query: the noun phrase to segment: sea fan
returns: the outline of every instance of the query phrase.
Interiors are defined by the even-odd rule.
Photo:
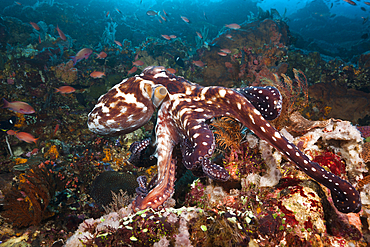
[[[11,190],[5,195],[4,210],[1,214],[8,222],[13,224],[14,227],[26,227],[32,225],[38,225],[42,220],[52,216],[53,213],[48,211],[47,207],[54,196],[57,186],[58,177],[56,178],[55,174],[42,163],[40,165],[32,167],[26,172],[19,175],[17,184],[11,188]]]

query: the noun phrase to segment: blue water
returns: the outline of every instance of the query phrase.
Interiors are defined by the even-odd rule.
[[[356,7],[342,0],[331,1],[327,0],[304,1],[286,0],[255,1],[245,0],[211,1],[156,1],[140,0],[126,1],[110,0],[104,1],[94,0],[90,1],[54,0],[39,1],[31,0],[20,0],[18,3],[12,0],[1,0],[0,5],[1,18],[14,17],[27,24],[31,21],[37,23],[43,20],[47,25],[58,26],[74,40],[75,47],[81,46],[87,43],[94,47],[100,44],[104,38],[103,34],[108,25],[116,25],[114,39],[120,42],[127,40],[138,46],[149,37],[160,37],[164,34],[169,35],[175,35],[190,44],[196,46],[196,32],[207,30],[208,34],[205,40],[210,43],[222,30],[225,24],[235,23],[244,24],[257,20],[262,11],[274,11],[273,18],[287,22],[294,37],[298,37],[298,43],[292,44],[299,48],[311,51],[317,50],[325,55],[336,56],[349,61],[354,56],[365,52],[370,48],[368,40],[369,22],[368,22],[370,6],[361,1],[354,0]],[[158,16],[150,16],[146,14],[149,9],[158,12]],[[179,16],[186,16],[191,23],[184,22]],[[349,56],[342,51],[350,48],[352,52]],[[0,38],[0,48],[4,48],[6,44]],[[25,40],[24,45],[31,41]],[[37,34],[32,38],[37,39]]]

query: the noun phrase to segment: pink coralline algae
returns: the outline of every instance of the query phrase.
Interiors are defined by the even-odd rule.
[[[357,126],[357,128],[361,133],[362,137],[365,138],[370,137],[370,126]]]

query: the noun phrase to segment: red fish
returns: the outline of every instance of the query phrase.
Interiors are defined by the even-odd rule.
[[[92,72],[90,75],[92,78],[101,78],[106,75],[105,74],[104,72],[97,71]]]
[[[170,35],[168,36],[172,39],[176,39],[178,37],[175,35]]]
[[[138,60],[134,62],[131,63],[136,66],[140,66],[144,65],[144,62],[140,60]]]
[[[56,28],[57,30],[59,35],[62,40],[66,41],[67,39],[65,35],[60,29],[58,26],[58,24]]]
[[[54,130],[53,135],[54,137],[57,132],[60,126],[61,125],[57,124]]]
[[[226,49],[221,49],[220,51],[225,53],[230,54],[231,52],[229,49],[225,48]]]
[[[71,56],[70,58],[73,60],[74,64],[75,66],[75,64],[83,59],[88,59],[91,54],[93,51],[89,48],[84,48],[80,50],[76,55],[77,56]]]
[[[227,53],[223,52],[218,52],[218,55],[223,56],[227,56]]]
[[[235,23],[232,24],[225,25],[225,27],[227,27],[231,29],[236,29],[234,30],[239,29],[241,28],[241,26]]]
[[[135,67],[132,67],[132,69],[128,71],[128,75],[129,75],[136,72],[137,71],[137,67],[133,66]]]
[[[370,2],[364,2],[364,4],[369,5],[370,5]]]
[[[189,23],[190,22],[188,18],[183,16],[181,16],[181,18],[184,22]]]
[[[196,32],[197,36],[201,39],[203,38],[201,34],[198,32]]]
[[[350,0],[343,0],[346,2],[354,6],[358,5],[354,2],[355,1]]]
[[[20,140],[24,141],[28,143],[30,143],[35,142],[33,143],[38,144],[36,143],[39,138],[36,138],[32,135],[28,133],[24,132],[19,132],[14,135]]]
[[[171,40],[170,36],[166,35],[160,35],[167,40]]]
[[[16,4],[20,6],[23,5],[19,2],[17,2],[15,1]]]
[[[107,57],[107,54],[106,53],[102,51],[102,53],[101,51],[98,55],[97,53],[97,59],[103,59]]]
[[[13,130],[8,130],[6,133],[9,135],[14,135],[17,133]]]
[[[18,101],[8,102],[7,100],[3,99],[4,106],[3,107],[3,108],[7,108],[13,111],[24,114],[31,114],[35,112],[34,108],[28,104],[24,102]]]
[[[163,8],[163,12],[165,16],[169,16],[168,15]]]
[[[39,39],[39,44],[41,44],[41,36],[39,34],[38,41]]]
[[[106,14],[107,19],[109,17],[109,13],[111,12],[107,11]]]
[[[114,9],[120,14],[122,14],[122,12],[117,8]]]
[[[70,86],[62,86],[58,88],[57,88],[55,92],[57,93],[58,92],[62,94],[67,94],[72,93],[76,91],[75,88],[74,88]]]
[[[40,28],[37,24],[33,22],[29,22],[35,30],[39,31],[40,29]]]
[[[114,42],[119,46],[122,47],[123,46],[121,42],[115,40]]]
[[[166,22],[168,20],[160,14],[158,14],[161,19]]]
[[[197,66],[200,67],[204,67],[204,63],[203,62],[199,60],[200,61],[194,61],[193,59],[192,63]]]
[[[232,39],[232,35],[229,34],[225,36],[228,37],[226,38]]]

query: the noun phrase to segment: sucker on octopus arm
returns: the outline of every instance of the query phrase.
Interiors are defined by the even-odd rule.
[[[215,148],[214,136],[206,121],[215,117],[226,116],[234,118],[251,130],[260,138],[265,140],[295,163],[306,174],[330,189],[334,204],[339,211],[346,213],[361,211],[361,202],[359,194],[350,183],[327,171],[312,161],[268,123],[268,120],[276,118],[280,114],[282,100],[279,91],[273,87],[249,87],[235,90],[218,86],[204,87],[169,73],[162,65],[157,67],[148,67],[139,75],[125,79],[100,97],[94,109],[89,113],[88,126],[90,130],[96,133],[106,135],[116,135],[129,133],[139,128],[149,121],[157,107],[158,109],[157,123],[155,129],[158,172],[156,180],[152,182],[151,188],[147,188],[145,179],[139,178],[140,186],[137,191],[140,192],[133,203],[133,209],[136,211],[145,209],[149,207],[155,209],[162,205],[174,192],[175,171],[176,163],[172,156],[173,148],[180,143],[183,165],[198,176],[207,176],[213,179],[224,181],[228,180],[229,174],[223,167],[213,164],[210,160]],[[139,151],[145,148],[145,144],[137,146]]]

